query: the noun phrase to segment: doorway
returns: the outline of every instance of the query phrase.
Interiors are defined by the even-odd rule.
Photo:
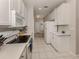
[[[43,20],[35,20],[34,25],[35,25],[34,27],[35,31],[34,29],[35,35],[35,36],[44,37],[44,24]]]

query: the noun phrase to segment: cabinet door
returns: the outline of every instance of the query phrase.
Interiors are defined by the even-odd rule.
[[[61,47],[60,51],[65,52],[69,52],[70,50],[70,36],[62,36],[61,39],[61,45],[60,49]]]
[[[58,51],[59,52],[69,52],[70,50],[70,36],[56,36],[55,39],[55,47]]]
[[[23,25],[26,26],[28,21],[27,20],[27,8],[25,6],[24,11],[24,20]]]
[[[53,44],[56,50],[59,52],[60,43],[59,38],[55,35],[54,34],[54,39]]]
[[[26,48],[25,48],[20,58],[21,59],[26,59]]]
[[[57,7],[54,11],[54,16],[56,26],[57,24]]]
[[[25,10],[24,12],[25,8],[24,2],[25,1],[21,0],[20,12],[21,16],[24,17],[25,13],[24,14]]]
[[[70,13],[69,4],[68,3],[64,3],[58,7],[57,10],[57,19],[58,25],[67,24],[69,24],[69,13],[70,15],[69,11]]]
[[[51,43],[54,48],[54,33],[52,33],[51,38]]]
[[[10,10],[16,10],[17,13],[21,13],[20,12],[21,0],[11,0],[10,3]]]
[[[9,0],[0,0],[0,25],[10,25],[9,22]]]

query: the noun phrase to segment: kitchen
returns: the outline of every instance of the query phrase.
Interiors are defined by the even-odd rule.
[[[0,0],[0,59],[73,59],[79,59],[79,42],[78,38],[79,38],[78,34],[79,34],[78,18],[79,10],[78,3],[79,1],[75,0],[43,0],[11,0]]]
[[[33,30],[30,30],[30,28],[34,28],[30,25],[29,24],[30,20],[28,22],[27,19],[30,19],[31,19],[31,22],[32,20],[31,16],[32,18],[32,11],[29,7],[29,4],[27,7],[25,1],[23,0],[1,0],[0,3],[1,4],[0,7],[1,8],[0,13],[0,59],[31,59],[32,50],[32,46],[33,34]],[[29,16],[30,14],[30,17],[27,18],[27,14]],[[28,30],[27,28],[28,26]]]

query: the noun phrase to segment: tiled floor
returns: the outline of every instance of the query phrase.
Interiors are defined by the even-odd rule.
[[[40,37],[35,37],[34,43],[33,44],[33,48],[32,59],[79,59],[79,57],[74,56],[70,54],[62,54],[55,52],[53,48],[49,45],[48,45],[44,42],[44,38]]]

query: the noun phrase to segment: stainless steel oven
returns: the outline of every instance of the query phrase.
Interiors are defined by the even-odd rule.
[[[32,59],[32,38],[31,38],[27,45],[27,49],[26,53],[27,57],[25,58],[30,59]]]

